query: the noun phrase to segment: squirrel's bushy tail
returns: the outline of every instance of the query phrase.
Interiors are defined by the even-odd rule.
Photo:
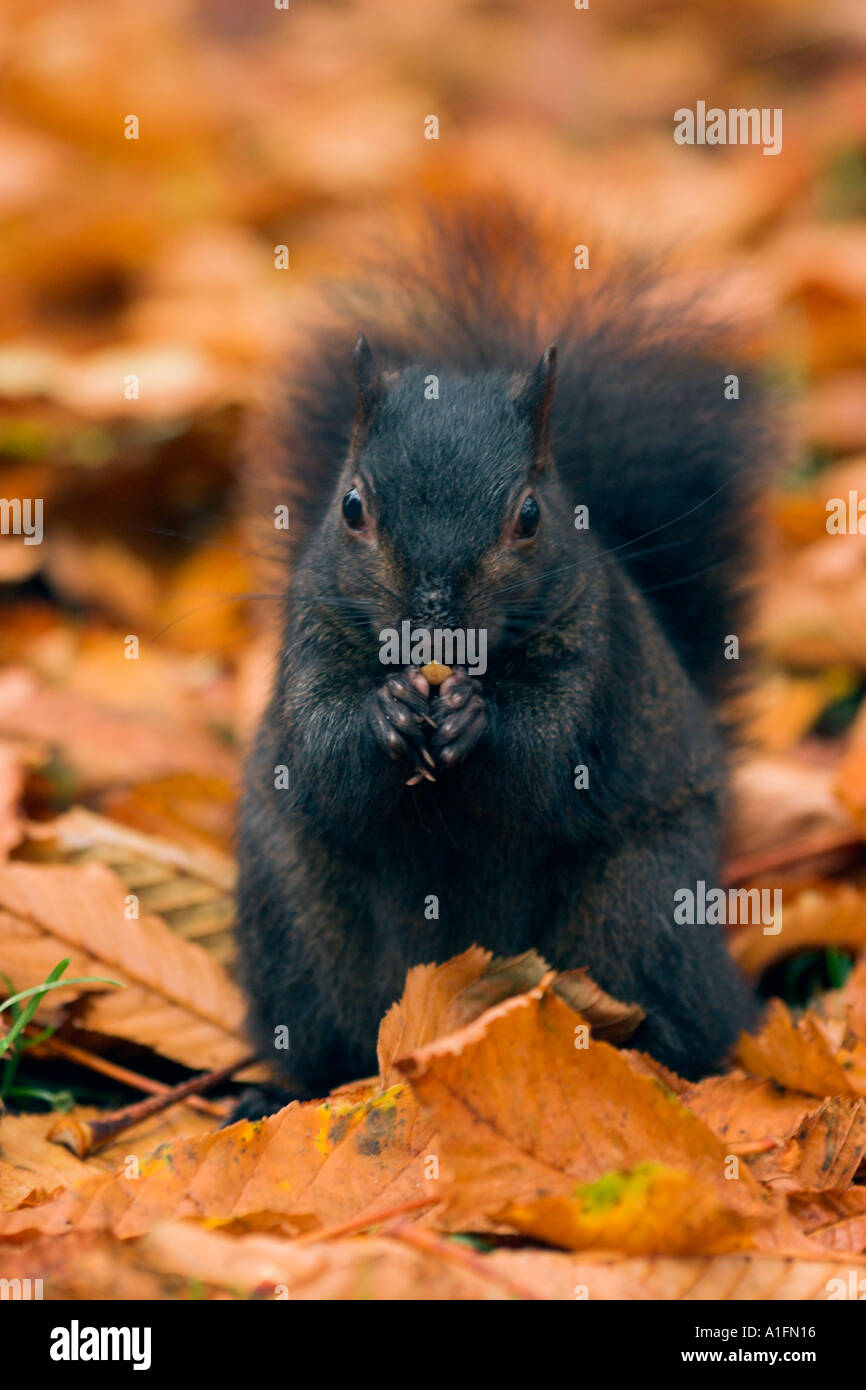
[[[544,228],[507,197],[494,197],[427,206],[409,251],[397,254],[373,272],[362,287],[341,291],[336,309],[307,339],[287,371],[288,398],[279,401],[275,428],[281,455],[288,460],[294,539],[308,533],[331,494],[348,446],[354,407],[351,355],[357,333],[363,330],[383,367],[418,363],[430,369],[527,371],[550,342],[559,344],[559,371],[552,416],[553,453],[569,500],[589,507],[590,525],[641,588],[698,687],[712,697],[731,689],[732,663],[723,656],[726,636],[741,636],[743,584],[751,545],[755,507],[776,450],[770,407],[751,353],[738,354],[733,326],[708,323],[695,296],[688,300],[657,272],[628,258],[614,267],[602,266],[605,242],[588,238],[590,269],[575,269],[573,237]]]

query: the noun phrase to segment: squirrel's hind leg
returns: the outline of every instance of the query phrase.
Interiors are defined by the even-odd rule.
[[[577,879],[565,924],[550,943],[540,943],[540,950],[556,969],[585,966],[597,984],[623,1002],[641,1004],[647,1015],[627,1045],[645,1051],[684,1078],[694,1080],[720,1069],[742,1030],[753,1027],[758,1013],[757,1000],[729,954],[723,926],[707,923],[679,926],[674,917],[678,890],[718,882],[715,816],[702,808],[684,816],[681,823],[649,835],[641,842],[629,844]]]

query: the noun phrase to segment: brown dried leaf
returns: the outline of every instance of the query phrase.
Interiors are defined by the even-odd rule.
[[[133,781],[181,772],[197,772],[203,776],[218,776],[233,781],[237,769],[233,755],[215,738],[194,723],[184,728],[176,719],[169,722],[122,710],[69,691],[52,690],[41,686],[28,672],[8,669],[0,675],[0,736],[43,742],[63,749],[64,759],[73,766],[83,786],[96,787],[116,782]]]
[[[866,1095],[866,1091],[860,1067],[852,1068],[850,1055],[840,1052],[830,1035],[828,1025],[811,1012],[795,1022],[783,1001],[773,998],[768,1005],[763,1026],[757,1035],[742,1034],[735,1052],[736,1059],[752,1075],[769,1078],[792,1090],[819,1097]]]
[[[866,1102],[832,1097],[805,1118],[777,1150],[754,1156],[749,1165],[752,1173],[770,1188],[787,1192],[816,1191],[847,1188],[866,1157]]]
[[[158,1145],[181,1137],[202,1134],[213,1128],[213,1120],[182,1105],[176,1105],[124,1133],[118,1141],[105,1147],[84,1163],[64,1147],[49,1141],[46,1136],[56,1122],[56,1114],[3,1114],[0,1118],[0,1210],[11,1211],[24,1206],[37,1206],[62,1189],[89,1180],[97,1170],[115,1173],[133,1156],[143,1160]],[[68,1118],[86,1120],[99,1113],[91,1107],[77,1107]]]
[[[846,883],[826,884],[819,889],[808,889],[798,894],[792,903],[784,902],[780,933],[767,935],[760,923],[750,924],[735,934],[731,942],[732,953],[746,974],[757,976],[776,960],[807,949],[835,946],[857,951],[866,946],[866,892]]]
[[[21,745],[0,743],[0,861],[21,841],[23,830],[23,820],[19,805],[25,782],[26,749]]]
[[[861,1253],[866,1249],[866,1187],[859,1186],[840,1191],[831,1191],[792,1197],[790,1205],[792,1213],[804,1230],[817,1241],[831,1249],[842,1252]]]
[[[513,1297],[506,1283],[507,1275],[490,1257],[477,1257],[472,1264],[490,1272],[486,1278],[470,1264],[462,1265],[378,1236],[301,1246],[269,1234],[226,1235],[185,1221],[160,1224],[140,1242],[141,1254],[151,1268],[228,1289],[293,1300],[495,1300]]]
[[[560,1254],[525,1251],[503,1251],[490,1257],[517,1279],[543,1281],[544,1297],[551,1299],[587,1298],[596,1301],[682,1300],[699,1301],[827,1300],[833,1291],[832,1280],[841,1279],[846,1285],[851,1264],[860,1279],[866,1271],[866,1261],[852,1260],[850,1254],[844,1258],[799,1257],[795,1260],[756,1253],[685,1257],[625,1257],[613,1254],[585,1254],[577,1258]]]
[[[506,959],[492,959],[478,980],[468,985],[455,1000],[444,1032],[464,1026],[485,1011],[509,998],[537,987],[546,976],[551,976],[549,987],[589,1024],[594,1035],[609,1041],[622,1042],[628,1038],[644,1017],[644,1011],[637,1005],[624,1004],[604,992],[590,977],[585,968],[553,973],[538,952],[530,950],[521,955]]]
[[[594,1035],[614,1041],[625,1041],[645,1016],[640,1006],[624,1004],[602,991],[583,969],[554,973],[534,949],[510,958],[491,958],[491,953],[474,947],[443,965],[418,966],[408,972],[403,998],[391,1008],[380,1025],[378,1049],[382,1087],[397,1079],[394,1061],[463,1026],[503,1000],[530,991],[548,976],[551,989],[589,1024]]]
[[[866,1152],[866,1108],[861,1100],[834,1098],[818,1103],[799,1092],[782,1090],[775,1082],[748,1077],[738,1072],[725,1076],[708,1078],[688,1086],[681,1093],[682,1100],[747,1161],[753,1174],[768,1185],[787,1191],[844,1187],[852,1180]]]
[[[734,860],[777,846],[836,833],[856,837],[856,828],[851,818],[839,804],[833,789],[834,774],[831,768],[809,764],[791,756],[762,755],[748,758],[736,768],[734,776],[734,803],[727,849],[729,859]]]
[[[402,1085],[357,1102],[292,1104],[257,1124],[241,1122],[223,1130],[162,1147],[142,1166],[139,1178],[101,1175],[79,1183],[39,1206],[0,1215],[0,1239],[72,1231],[110,1231],[124,1239],[141,1236],[161,1220],[187,1217],[302,1233],[369,1214],[371,1222],[378,1212],[426,1196],[438,1198],[437,1183],[425,1181],[425,1156],[430,1152],[431,1130],[410,1092]]]
[[[449,1179],[444,1192],[450,1218],[467,1223],[486,1213],[509,1220],[516,1207],[530,1209],[542,1199],[570,1198],[577,1183],[588,1183],[650,1163],[683,1173],[715,1195],[713,1221],[723,1211],[758,1238],[759,1229],[779,1218],[779,1207],[766,1202],[751,1176],[744,1172],[736,1182],[725,1179],[726,1149],[712,1131],[648,1076],[635,1070],[624,1055],[605,1043],[592,1040],[578,1048],[574,1013],[552,993],[536,990],[498,1006],[456,1034],[432,1044],[397,1064],[429,1111],[439,1133]]]
[[[380,1023],[377,1048],[380,1071],[380,1083],[383,1089],[399,1079],[394,1067],[395,1059],[415,1050],[448,1030],[447,1023],[455,1000],[469,984],[479,979],[491,959],[491,953],[475,946],[441,965],[430,964],[414,967],[408,972],[403,994],[399,1002],[393,1004]]]
[[[189,1287],[184,1281],[173,1279],[145,1268],[134,1243],[116,1241],[102,1233],[88,1234],[73,1233],[61,1239],[54,1237],[4,1245],[2,1251],[3,1278],[31,1280],[30,1289],[36,1291],[35,1279],[43,1280],[41,1294],[31,1293],[33,1297],[78,1300],[144,1300],[177,1299],[189,1296]]]
[[[735,1072],[722,1076],[709,1077],[695,1083],[686,1084],[680,1094],[684,1103],[719,1135],[730,1148],[739,1150],[779,1145],[818,1105],[801,1093],[783,1090],[773,1082]]]
[[[0,866],[0,967],[20,990],[41,983],[60,958],[71,957],[69,976],[101,975],[122,981],[128,988],[115,992],[100,984],[57,990],[39,1015],[48,1017],[65,1001],[86,994],[76,1013],[76,1021],[89,1029],[137,1041],[193,1068],[210,1069],[230,1064],[249,1052],[241,1034],[245,1006],[241,994],[224,969],[197,944],[184,940],[152,913],[129,919],[123,884],[99,864],[76,867],[15,863]]]
[[[846,748],[836,770],[835,791],[840,801],[854,818],[861,831],[866,835],[866,706],[862,706],[848,734]]]
[[[3,1248],[4,1277],[42,1278],[55,1296],[72,1299],[144,1299],[189,1297],[189,1280],[201,1284],[204,1297],[250,1295],[306,1301],[395,1300],[513,1300],[512,1286],[521,1285],[545,1300],[711,1301],[826,1300],[837,1286],[833,1279],[847,1285],[850,1268],[862,1279],[866,1264],[850,1254],[793,1260],[752,1253],[712,1256],[639,1258],[589,1252],[580,1256],[545,1250],[499,1250],[477,1258],[490,1274],[442,1260],[382,1235],[305,1245],[268,1234],[231,1235],[187,1222],[163,1222],[141,1240],[118,1241],[103,1233],[43,1238]]]
[[[822,1009],[828,1018],[839,1018],[844,1022],[848,1031],[862,1042],[866,1042],[866,954],[862,954],[856,962],[852,971],[845,983],[840,989],[826,993],[822,999]]]
[[[580,1250],[599,1249],[616,1250],[624,1254],[673,1254],[722,1253],[750,1246],[754,1216],[720,1200],[720,1189],[684,1171],[653,1164],[642,1164],[630,1171],[601,1178],[597,1183],[578,1186],[571,1193],[545,1197],[522,1204],[508,1204],[499,1215],[509,1224],[529,1237],[566,1249]]]
[[[861,670],[866,666],[866,535],[824,535],[780,564],[761,595],[758,633],[772,655],[795,666],[853,665]]]

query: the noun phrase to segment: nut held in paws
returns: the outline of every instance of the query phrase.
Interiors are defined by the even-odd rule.
[[[422,674],[431,686],[436,687],[440,686],[449,676],[453,674],[452,668],[434,661],[428,663],[420,669]]]

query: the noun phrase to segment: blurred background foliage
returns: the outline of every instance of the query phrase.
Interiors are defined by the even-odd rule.
[[[796,466],[767,509],[767,578],[759,617],[769,661],[752,722],[756,745],[774,764],[757,781],[788,833],[845,826],[862,813],[861,764],[847,770],[842,810],[833,780],[858,712],[866,662],[866,538],[825,535],[825,498],[866,483],[866,13],[857,0],[595,1],[583,12],[566,1],[295,0],[283,11],[268,0],[68,0],[6,0],[0,24],[0,494],[45,499],[45,543],[1,539],[0,739],[34,745],[25,795],[32,815],[82,801],[140,826],[228,846],[237,743],[262,695],[267,662],[254,640],[256,568],[236,504],[243,411],[300,321],[318,279],[350,273],[372,236],[385,238],[396,210],[429,189],[501,183],[562,214],[569,241],[578,241],[587,208],[626,245],[669,248],[680,275],[708,278],[724,307],[765,316],[764,350],[795,394]],[[683,147],[673,144],[673,111],[697,103],[783,108],[784,152],[769,158],[755,147]],[[752,850],[782,832],[761,801],[736,848]],[[125,634],[139,634],[147,661],[122,661]],[[140,399],[124,398],[127,374],[139,375]],[[426,117],[439,117],[439,140],[424,139]],[[139,119],[139,139],[123,138],[127,116]],[[289,269],[275,268],[275,247],[288,247]]]

